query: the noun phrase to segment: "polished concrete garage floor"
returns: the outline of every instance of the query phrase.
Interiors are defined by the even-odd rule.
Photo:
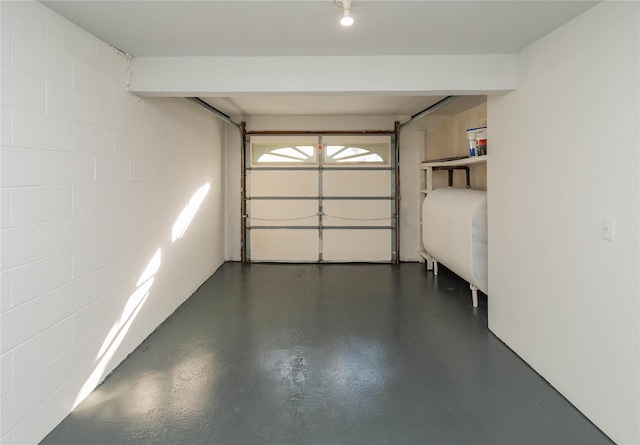
[[[487,330],[487,300],[481,297],[479,309],[472,309],[468,285],[445,269],[435,278],[419,264],[387,265],[243,265],[230,263],[223,266],[68,417],[41,443],[48,444],[523,444],[599,444],[612,442]]]

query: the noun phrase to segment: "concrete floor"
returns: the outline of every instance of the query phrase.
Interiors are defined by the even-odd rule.
[[[487,300],[481,294],[480,307],[473,310],[467,284],[445,269],[435,278],[419,264],[387,265],[243,265],[226,264],[133,353],[127,360],[41,443],[46,444],[494,444],[608,444],[612,442],[487,330]]]

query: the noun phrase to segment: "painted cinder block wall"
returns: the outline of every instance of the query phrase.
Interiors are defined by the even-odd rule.
[[[4,2],[0,2],[2,18],[1,163],[1,195],[0,404],[0,443],[5,444],[37,443],[69,413],[73,406],[101,380],[203,283],[224,261],[224,230],[223,151],[226,129],[223,123],[184,99],[140,99],[126,93],[128,60],[116,51],[37,2]],[[182,237],[173,241],[174,225],[189,202],[195,208],[202,197],[201,205]]]
[[[636,2],[602,2],[519,53],[519,89],[506,95],[489,97],[488,114],[490,161],[488,168],[489,255],[489,328],[618,444],[640,444],[640,219],[640,4]],[[615,218],[617,227],[615,242],[603,239],[603,217]]]

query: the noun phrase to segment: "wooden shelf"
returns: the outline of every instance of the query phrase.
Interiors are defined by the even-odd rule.
[[[427,169],[431,167],[461,166],[469,165],[473,165],[487,163],[488,155],[478,156],[452,160],[444,161],[427,161],[420,164],[422,169]]]

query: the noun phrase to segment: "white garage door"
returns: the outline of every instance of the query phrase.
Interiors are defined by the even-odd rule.
[[[246,189],[244,207],[244,220],[245,260],[252,262],[395,262],[397,258],[397,217],[395,139],[392,135],[325,135],[307,136],[251,135],[245,146],[245,163]]]

